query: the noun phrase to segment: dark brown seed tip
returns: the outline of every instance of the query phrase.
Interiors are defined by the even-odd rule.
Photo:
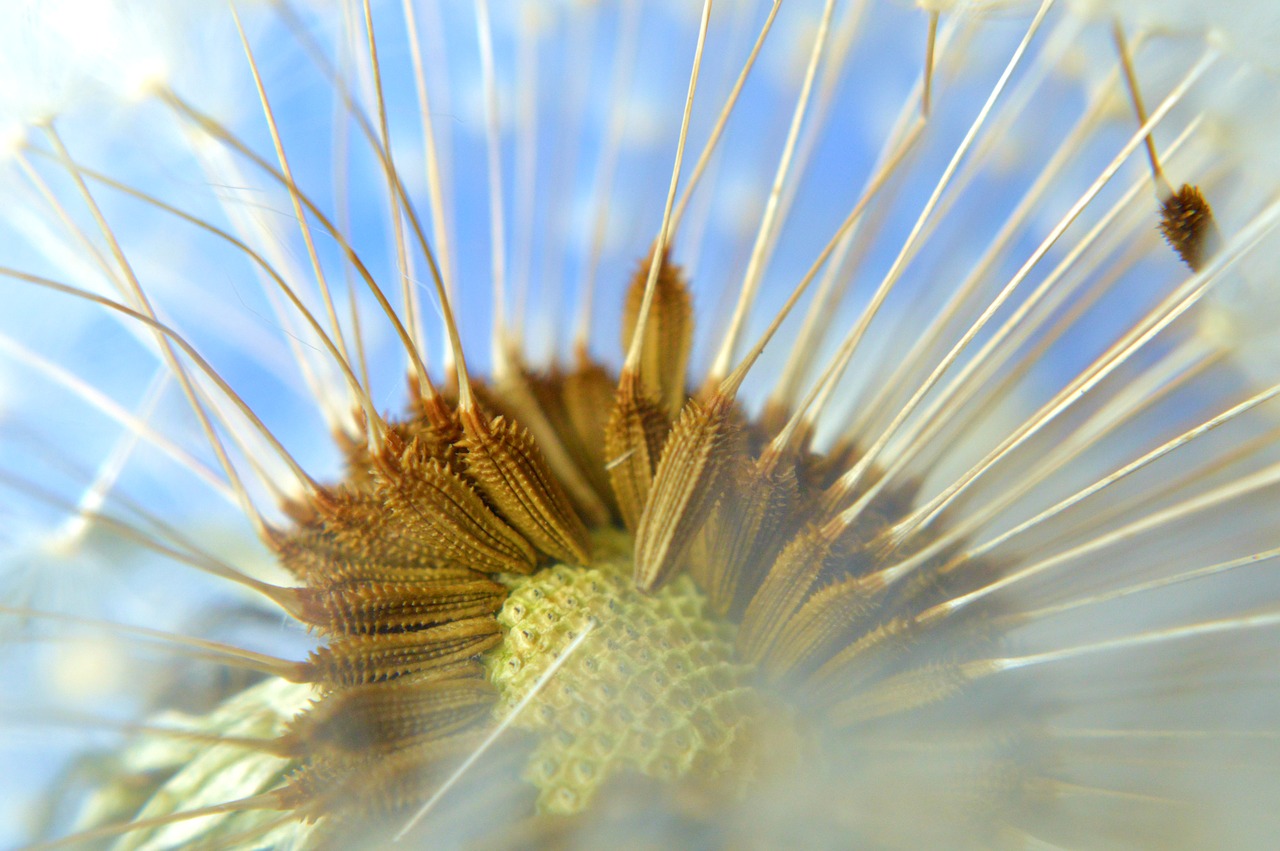
[[[1160,229],[1163,236],[1192,271],[1199,271],[1207,260],[1215,253],[1221,241],[1211,207],[1197,186],[1183,184],[1178,190],[1163,201]]]

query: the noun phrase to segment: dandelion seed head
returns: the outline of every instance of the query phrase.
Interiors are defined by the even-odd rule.
[[[1251,847],[1273,829],[1276,605],[1273,277],[1278,176],[1266,140],[1276,94],[1239,22],[1185,5],[1071,4],[1039,18],[1036,3],[835,3],[785,4],[686,210],[681,197],[771,3],[715,3],[679,181],[667,197],[701,4],[373,4],[369,30],[361,4],[242,7],[247,52],[223,8],[101,4],[73,26],[24,18],[59,50],[114,54],[90,70],[73,63],[48,76],[49,110],[19,109],[25,132],[5,166],[19,200],[0,212],[18,238],[0,250],[17,320],[0,325],[3,362],[27,380],[8,413],[51,458],[0,462],[35,536],[59,542],[5,562],[28,569],[99,557],[106,581],[77,589],[132,625],[31,621],[119,641],[57,644],[38,698],[82,708],[127,691],[142,727],[106,755],[106,778],[44,796],[63,812],[50,832],[119,831],[123,847],[169,848],[204,840],[245,847],[359,847],[408,831],[427,843],[606,846],[622,842],[771,847]],[[1159,235],[1169,194],[1202,192],[1223,237],[1197,253],[1200,220],[1174,220],[1173,251]],[[107,89],[138,133],[85,133],[70,103]],[[176,657],[176,681],[134,667],[133,646]],[[664,255],[653,247],[665,205],[676,212]],[[649,271],[657,285],[643,335],[637,331]],[[7,598],[3,604],[68,612],[85,607]],[[185,52],[206,21],[218,47]],[[1124,49],[1131,48],[1137,86],[1120,82]],[[640,60],[619,73],[632,34]]]

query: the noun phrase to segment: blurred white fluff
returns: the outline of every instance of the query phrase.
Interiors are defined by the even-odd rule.
[[[1132,29],[1157,33],[1198,35],[1245,60],[1273,71],[1280,71],[1280,53],[1276,47],[1280,40],[1280,6],[1270,0],[1068,0],[1074,10],[1088,17],[1118,17]]]
[[[13,120],[27,122],[46,120],[71,107],[77,99],[105,95],[136,100],[169,75],[178,45],[191,35],[181,18],[198,11],[199,3],[160,4],[128,0],[15,0],[0,6],[0,113]]]
[[[216,97],[220,87],[227,93],[227,72],[241,69],[225,60],[234,44],[226,40],[226,30],[206,28],[211,12],[223,12],[227,5],[217,0],[178,0],[172,3],[155,0],[8,0],[0,5],[0,134],[0,144],[13,142],[25,127],[87,108],[112,112],[149,96],[161,84],[199,81],[205,95],[224,108],[231,104]]]

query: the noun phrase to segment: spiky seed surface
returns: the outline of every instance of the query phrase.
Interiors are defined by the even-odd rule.
[[[606,369],[583,357],[574,369],[565,374],[561,388],[562,403],[570,430],[565,436],[566,445],[597,492],[609,507],[615,519],[620,516],[607,468],[606,433],[617,391],[618,379]]]
[[[1211,207],[1198,187],[1183,183],[1179,190],[1162,203],[1160,231],[1188,267],[1195,271],[1199,271],[1220,245],[1221,239]]]
[[[690,399],[680,414],[663,449],[644,510],[636,530],[635,555],[635,581],[638,588],[648,591],[657,588],[670,576],[684,550],[702,527],[727,483],[725,473],[731,469],[730,461],[740,449],[737,444],[741,435],[735,422],[733,400],[718,393],[705,403]]]
[[[672,263],[668,251],[664,251],[657,278],[641,351],[639,372],[644,385],[645,394],[659,400],[669,417],[675,417],[683,407],[686,397],[686,373],[693,340],[694,322],[692,302],[687,283],[680,267]],[[622,350],[624,354],[630,348],[639,318],[653,254],[637,266],[627,293],[623,316]]]
[[[649,496],[653,476],[670,429],[670,421],[658,401],[644,394],[641,382],[635,374],[624,370],[612,404],[612,411],[604,432],[604,442],[607,473],[623,520],[627,528],[634,531],[638,526]]]
[[[829,563],[838,557],[838,537],[824,527],[810,524],[784,547],[745,610],[738,637],[738,651],[746,660],[759,661],[776,641],[791,616],[798,610]]]
[[[308,586],[325,587],[351,581],[442,581],[474,578],[478,572],[466,567],[435,567],[423,566],[415,562],[391,561],[352,554],[335,541],[321,526],[300,526],[286,532],[277,532],[271,544],[282,566]]]
[[[359,686],[327,694],[291,725],[289,733],[306,746],[306,753],[343,752],[348,754],[373,749],[386,753],[419,743],[423,739],[450,735],[480,720],[491,709],[495,693],[493,687],[481,678],[450,678],[424,681],[403,680]]]
[[[302,589],[304,604],[300,617],[326,634],[365,634],[413,630],[494,612],[501,606],[506,594],[505,586],[478,577],[466,580],[391,582],[354,580],[326,587]]]
[[[589,544],[585,527],[572,508],[533,439],[523,427],[500,416],[490,420],[478,410],[468,410],[461,414],[465,437],[460,443],[466,450],[465,460],[467,471],[487,500],[513,527],[542,552],[555,558],[585,565],[590,559]]]
[[[426,800],[448,774],[451,762],[456,762],[482,742],[484,731],[480,729],[427,739],[387,755],[356,752],[348,756],[329,754],[310,761],[290,775],[288,790],[317,817],[336,800],[342,803],[337,809],[339,821],[354,821],[366,826],[369,817],[398,811]]]
[[[415,453],[412,446],[402,459],[401,474],[383,488],[390,514],[403,532],[429,544],[436,560],[452,565],[463,566],[482,572],[529,572],[537,560],[527,540],[489,509],[473,484],[453,469],[428,455]]]
[[[872,594],[868,591],[863,577],[850,577],[831,584],[811,595],[798,612],[788,619],[777,640],[764,655],[761,664],[767,675],[775,679],[803,674],[810,668],[810,659],[830,655],[830,650],[838,641],[858,632],[866,617],[874,610]]]
[[[588,525],[599,526],[610,520],[608,508],[576,461],[570,447],[572,432],[561,398],[559,375],[538,376],[517,361],[503,372],[494,388],[494,407],[509,419],[526,427],[544,457],[550,471],[562,486],[573,507]]]
[[[298,529],[278,536],[277,549],[285,566],[309,584],[326,585],[344,579],[412,579],[415,571],[432,568],[449,568],[485,572],[528,572],[535,564],[535,554],[527,540],[491,511],[450,453],[442,453],[432,441],[415,437],[407,445],[391,441],[364,487],[348,485],[317,495],[305,505],[294,506],[301,518]]]
[[[959,693],[970,683],[971,677],[962,666],[954,663],[931,663],[890,676],[882,680],[837,704],[831,711],[829,717],[837,726],[853,726],[887,716],[911,711],[946,699]]]
[[[731,483],[703,531],[706,540],[698,557],[689,559],[691,570],[709,596],[717,612],[739,618],[761,578],[798,526],[799,488],[794,461],[790,458],[761,460],[734,464]]]
[[[359,635],[339,638],[313,652],[306,666],[312,681],[327,686],[352,686],[395,679],[424,672],[473,657],[499,642],[501,638],[497,624],[492,617],[476,617],[412,632],[381,635]]]

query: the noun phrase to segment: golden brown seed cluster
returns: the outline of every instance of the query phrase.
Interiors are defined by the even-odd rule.
[[[439,777],[443,768],[472,748],[496,695],[476,657],[503,640],[495,615],[507,597],[507,587],[492,576],[527,573],[546,560],[588,561],[587,531],[530,433],[511,419],[462,405],[455,411],[437,398],[422,401],[420,416],[387,430],[376,453],[352,442],[349,477],[340,485],[291,507],[297,525],[275,536],[280,561],[305,585],[298,592],[298,615],[328,641],[288,674],[321,690],[318,700],[293,723],[285,739],[300,764],[281,794],[284,802],[310,815],[333,810],[356,819],[422,802],[432,792],[423,777]]]
[[[521,775],[537,790],[535,812],[562,815],[587,811],[599,788],[629,773],[667,782],[695,778],[741,792],[748,777],[763,686],[783,683],[804,713],[846,725],[936,701],[952,694],[958,655],[970,639],[929,642],[927,633],[973,634],[965,623],[938,630],[920,620],[931,605],[991,576],[986,565],[945,564],[945,551],[925,561],[918,580],[890,586],[881,575],[887,529],[910,505],[910,489],[886,489],[851,520],[840,515],[865,489],[848,489],[838,479],[859,456],[852,444],[825,455],[811,453],[802,432],[791,443],[774,440],[786,418],[773,410],[772,429],[749,421],[730,395],[715,387],[690,399],[684,375],[693,332],[688,291],[679,269],[665,262],[659,268],[639,366],[615,377],[583,357],[575,370],[539,376],[517,366],[476,391],[484,405],[452,407],[440,396],[419,400],[415,418],[388,427],[377,450],[353,440],[347,481],[291,508],[296,524],[275,538],[281,562],[302,581],[296,612],[328,640],[290,675],[319,687],[321,697],[292,724],[281,745],[298,763],[281,800],[309,815],[323,811],[358,818],[420,805],[486,730],[506,721],[532,748]],[[648,263],[636,272],[627,300],[623,340],[636,334]],[[883,648],[911,645],[926,648],[905,658]],[[562,660],[585,629],[593,633]]]
[[[959,545],[919,556],[917,570],[903,581],[889,581],[882,568],[914,556],[934,539],[926,534],[896,546],[891,527],[911,509],[910,486],[880,490],[856,513],[846,512],[880,476],[874,465],[856,488],[840,478],[860,457],[852,440],[823,455],[811,451],[804,429],[784,433],[785,410],[753,422],[722,386],[689,398],[684,373],[693,331],[687,289],[678,268],[661,264],[643,346],[664,352],[615,377],[582,356],[573,370],[538,375],[515,363],[490,384],[474,386],[476,403],[419,396],[413,417],[349,444],[346,480],[289,506],[294,525],[274,533],[275,552],[301,586],[280,592],[282,605],[326,640],[304,663],[279,663],[282,677],[314,686],[316,700],[261,750],[292,760],[284,786],[243,806],[283,810],[308,821],[326,817],[319,835],[336,848],[375,821],[390,835],[449,782],[450,775],[500,730],[499,765],[485,769],[512,802],[501,813],[541,836],[548,818],[570,831],[601,804],[612,814],[682,806],[679,823],[709,829],[765,776],[778,777],[778,765],[814,768],[858,726],[952,698],[966,688],[965,662],[990,656],[980,606],[962,617],[937,619],[936,604],[992,580],[993,566],[950,558]],[[636,780],[664,785],[664,794],[617,793]],[[640,305],[649,267],[640,266],[627,302]],[[629,311],[622,336],[634,335],[642,320]],[[492,808],[469,824],[497,827]]]

